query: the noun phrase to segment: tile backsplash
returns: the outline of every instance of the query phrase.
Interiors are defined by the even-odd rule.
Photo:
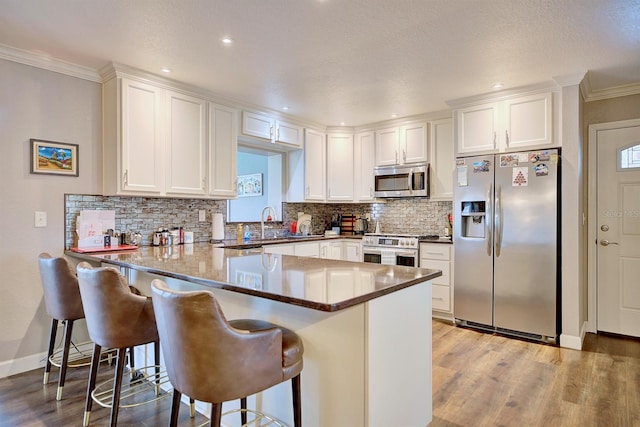
[[[182,227],[186,230],[194,232],[195,241],[204,242],[211,240],[211,218],[213,213],[222,213],[226,221],[226,200],[156,198],[65,194],[65,248],[75,246],[77,241],[75,230],[77,218],[81,210],[115,210],[116,231],[127,232],[137,231],[143,234],[143,245],[151,245],[153,232],[162,227]],[[288,230],[290,225],[297,217],[298,212],[303,212],[312,216],[312,234],[321,234],[329,228],[332,214],[351,215],[365,217],[368,213],[372,219],[369,223],[369,232],[373,232],[377,220],[383,233],[424,234],[443,234],[447,216],[452,210],[452,203],[445,201],[434,201],[418,198],[390,199],[383,203],[333,204],[317,203],[283,203],[283,221],[276,225],[275,232],[279,232],[283,229]],[[225,239],[236,239],[236,223],[225,224]],[[252,235],[257,238],[260,234],[260,222],[249,223]],[[200,210],[206,210],[206,221],[200,222],[198,216]]]

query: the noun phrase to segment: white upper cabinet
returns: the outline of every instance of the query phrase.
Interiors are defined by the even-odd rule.
[[[304,159],[304,200],[313,201],[324,201],[326,198],[326,134],[310,129],[305,129]]]
[[[164,145],[162,124],[163,120],[163,91],[151,85],[126,79],[119,81],[114,78],[105,84],[104,127],[104,136],[105,152],[103,169],[105,194],[134,194],[141,193],[153,195],[161,194],[164,190]],[[116,129],[119,123],[122,129]],[[119,98],[122,104],[116,103]],[[120,90],[120,98],[116,92]]]
[[[457,118],[458,130],[458,154],[485,152],[493,151],[497,149],[497,131],[499,116],[499,103],[492,103],[482,105],[458,109],[455,113]]]
[[[354,138],[353,134],[343,133],[329,133],[327,136],[327,200],[332,201],[353,201],[354,197]]]
[[[430,122],[430,140],[431,178],[430,199],[435,200],[453,200],[453,194],[454,149],[452,118]]]
[[[237,110],[225,106],[209,103],[209,166],[210,166],[208,191],[209,195],[229,198],[237,196],[237,128],[238,114]]]
[[[389,128],[376,131],[375,139],[376,153],[376,166],[383,166],[410,163],[426,162],[428,159],[427,136],[427,123],[418,123]]]
[[[549,92],[539,94],[521,97],[514,99],[505,101],[504,106],[505,148],[510,150],[525,149],[536,147],[549,146],[553,144],[553,94]]]
[[[400,129],[400,141],[401,163],[411,163],[426,162],[428,159],[427,136],[427,123],[418,123],[416,124],[402,126]]]
[[[359,202],[370,201],[374,201],[374,180],[375,154],[376,150],[375,143],[375,132],[363,132],[355,134],[354,149],[354,201]]]
[[[203,97],[169,87],[164,83],[153,84],[139,81],[133,78],[114,75],[103,83],[103,194],[108,195],[132,195],[177,197],[230,198],[236,195],[236,179],[237,111],[210,103]]]
[[[207,102],[202,99],[166,90],[165,101],[165,135],[166,139],[165,153],[166,173],[165,186],[167,195],[179,194],[206,195],[207,153]]]
[[[398,151],[400,138],[400,130],[397,126],[393,128],[390,128],[376,131],[375,138],[375,144],[376,148],[375,151],[376,165],[379,166],[394,165],[399,163],[399,155]]]
[[[492,102],[456,109],[454,113],[456,122],[457,155],[513,151],[524,149],[549,147],[554,145],[553,136],[553,92],[544,92],[536,94],[512,98],[497,102]]]
[[[242,118],[242,133],[249,136],[266,139],[273,143],[288,145],[294,148],[302,148],[303,142],[303,128],[299,126],[262,114],[244,111]]]

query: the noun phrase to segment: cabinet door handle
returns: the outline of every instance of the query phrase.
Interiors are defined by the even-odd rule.
[[[398,152],[399,151],[395,150],[395,163],[399,163],[398,160]]]
[[[125,170],[123,177],[123,181],[126,186],[128,183],[128,170]]]
[[[403,162],[406,162],[406,151],[407,150],[403,149]]]
[[[276,140],[278,141],[280,140],[279,135],[279,128],[277,128],[276,131]]]
[[[433,300],[439,301],[443,301],[445,299],[441,297],[432,297]]]
[[[270,126],[270,139],[273,140],[273,126]]]
[[[495,130],[493,133],[493,145],[495,149],[496,146],[496,140],[497,136]]]
[[[509,146],[509,137],[508,130],[505,130],[505,135],[506,145]]]

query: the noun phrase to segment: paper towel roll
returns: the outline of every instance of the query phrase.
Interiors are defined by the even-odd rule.
[[[214,213],[212,216],[212,240],[223,240],[225,236],[224,232],[224,228],[223,217],[222,213]]]

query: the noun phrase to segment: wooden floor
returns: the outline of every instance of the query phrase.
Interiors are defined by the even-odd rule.
[[[601,335],[587,334],[583,351],[571,350],[458,328],[448,323],[433,320],[433,420],[430,427],[475,426],[581,426],[640,426],[640,341]],[[62,402],[56,401],[57,371],[54,367],[49,385],[42,385],[42,369],[0,379],[0,427],[29,426],[81,426],[88,368],[69,369]],[[120,411],[119,426],[166,426],[169,422],[170,398],[156,403]],[[188,406],[182,406],[179,426],[198,426],[207,420],[200,414],[190,420]],[[107,425],[110,410],[94,405],[91,426]],[[112,371],[106,367],[102,372],[102,378],[107,379]],[[354,427],[350,426],[320,426],[325,427]]]
[[[433,404],[434,418],[431,427],[456,426],[578,426],[582,427],[595,426],[640,426],[640,341],[602,335],[587,334],[582,351],[571,350],[458,328],[448,323],[433,321]]]

